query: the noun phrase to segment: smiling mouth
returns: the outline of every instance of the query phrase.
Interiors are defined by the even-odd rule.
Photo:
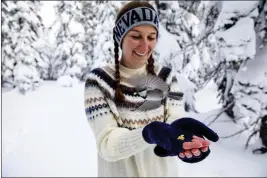
[[[135,54],[141,57],[146,55],[148,53],[141,54],[143,53],[139,53],[135,51],[134,52]]]

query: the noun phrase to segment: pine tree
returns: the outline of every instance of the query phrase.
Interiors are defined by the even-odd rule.
[[[6,36],[11,42],[11,48],[7,47],[4,49],[9,49],[9,52],[12,51],[14,57],[11,56],[10,62],[8,59],[9,56],[4,57],[4,63],[10,63],[9,67],[14,63],[14,67],[12,72],[14,79],[11,83],[15,86],[18,87],[21,92],[24,93],[30,90],[34,90],[38,85],[39,87],[41,80],[40,81],[39,67],[38,62],[42,60],[39,53],[35,48],[35,45],[42,36],[43,27],[42,20],[39,14],[40,3],[35,1],[17,1],[15,2],[5,2],[4,7],[8,9],[7,11],[9,16],[8,19],[8,27],[10,28],[10,32],[6,32]]]
[[[232,2],[224,2],[224,7],[221,12],[215,27],[217,31],[215,35],[220,49],[219,63],[216,69],[217,75],[215,75],[214,79],[218,86],[220,102],[223,104],[223,108],[225,108],[227,114],[234,119],[232,110],[235,99],[234,95],[230,92],[233,86],[234,80],[238,71],[243,69],[242,67],[248,62],[246,61],[253,59],[256,53],[256,36],[254,27],[255,19],[258,15],[258,11],[257,6],[260,2]],[[245,5],[246,9],[244,10],[240,8]],[[244,29],[246,30],[244,34]],[[231,37],[234,36],[235,38]]]
[[[266,0],[261,0],[258,7],[259,11],[259,16],[255,19],[256,23],[255,28],[259,38],[258,44],[256,45],[260,46],[260,48],[264,47],[267,43],[267,4]]]
[[[160,23],[164,26],[168,32],[174,35],[178,44],[178,48],[169,57],[168,61],[174,59],[178,60],[172,63],[172,66],[175,67],[178,73],[180,73],[196,85],[195,92],[203,88],[208,81],[212,79],[211,74],[216,65],[216,61],[218,61],[218,48],[214,34],[215,33],[214,29],[215,23],[218,17],[220,7],[219,2],[191,1],[168,2],[162,1],[156,1],[156,6],[159,12]],[[181,67],[177,67],[181,60],[183,61]],[[193,96],[191,92],[189,96]],[[193,103],[191,99],[189,103]]]
[[[114,21],[119,8],[126,2],[110,1],[84,1],[82,5],[82,12],[81,21],[84,26],[85,32],[84,51],[86,56],[87,64],[86,70],[83,74],[85,78],[87,72],[100,63],[105,64],[113,62],[113,41],[112,31],[115,24]]]
[[[42,59],[42,60],[38,62],[40,77],[44,80],[53,80],[53,77],[55,73],[54,65],[55,61],[53,57],[54,52],[56,47],[55,46],[53,43],[52,45],[48,38],[49,36],[50,30],[47,28],[45,28],[44,31],[44,35],[38,41],[35,45],[36,50],[38,51]]]
[[[57,31],[56,36],[56,45],[55,43],[56,48],[54,52],[53,58],[53,62],[54,74],[52,77],[53,79],[57,79],[61,76],[68,75],[80,80],[82,72],[86,66],[86,62],[84,54],[82,49],[83,49],[84,30],[79,20],[81,9],[81,2],[74,1],[61,1],[55,6],[56,12],[57,17],[53,27],[51,28],[56,28]]]
[[[1,2],[2,6],[2,17],[1,21],[2,25],[1,37],[2,53],[2,72],[1,76],[2,80],[2,85],[13,87],[14,85],[14,77],[13,72],[16,62],[14,51],[13,42],[12,38],[14,33],[16,32],[16,28],[17,24],[15,22],[14,24],[13,15],[17,13],[18,9],[16,6],[15,2],[9,1],[3,1]]]
[[[209,77],[206,73],[211,73],[213,68],[215,67],[216,61],[213,65],[213,62],[217,60],[218,56],[218,48],[214,35],[215,31],[214,30],[215,23],[218,17],[221,4],[218,2],[194,1],[164,2],[166,1],[156,1],[156,5],[159,12],[160,21],[167,30],[170,33],[176,36],[176,40],[179,46],[169,58],[176,58],[179,54],[180,58],[179,57],[176,62],[183,61],[182,68],[182,72],[186,74],[192,82],[196,84],[198,89],[202,88]]]
[[[95,59],[94,54],[94,49],[98,40],[96,36],[96,28],[99,23],[100,23],[98,18],[102,15],[99,12],[99,4],[101,4],[101,2],[97,1],[83,1],[82,3],[82,7],[81,11],[80,20],[83,25],[85,32],[85,38],[83,43],[83,49],[85,54],[86,60],[86,67],[83,73],[82,79],[83,78],[84,79],[87,72],[91,69],[94,64]]]
[[[234,117],[236,122],[240,125],[241,129],[248,132],[248,137],[246,147],[253,141],[258,139],[260,135],[259,134],[262,122],[262,118],[267,116],[267,85],[266,81],[267,77],[267,72],[265,72],[265,76],[261,80],[257,80],[257,82],[251,81],[242,80],[238,80],[235,84],[234,90],[232,91],[235,97],[235,103],[232,109]],[[261,134],[262,139],[264,139],[263,136]]]
[[[94,51],[94,60],[97,64],[102,63],[103,65],[107,64],[111,64],[114,63],[114,46],[113,33],[113,29],[115,25],[116,16],[121,5],[121,3],[119,2],[108,1],[106,2],[98,5],[98,11],[101,15],[97,18],[99,18],[99,22],[96,27],[95,36],[97,39],[97,41],[93,51]]]

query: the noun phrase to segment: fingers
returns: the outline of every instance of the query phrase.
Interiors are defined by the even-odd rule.
[[[202,148],[201,149],[202,152],[207,152],[208,151],[208,147],[204,147]]]
[[[192,152],[194,156],[200,156],[201,153],[199,149],[192,149],[191,152]]]
[[[184,153],[187,158],[192,158],[193,155],[192,154],[190,150],[186,150]]]
[[[202,143],[198,142],[200,141],[197,141],[193,142],[184,142],[183,145],[183,149],[187,150],[191,150],[193,148],[199,148],[203,147]]]
[[[203,152],[207,152],[208,150],[209,144],[210,146],[210,141],[206,140],[204,140],[204,139],[197,136],[193,136],[193,138],[192,142],[198,142],[196,141],[202,142],[200,143],[204,146],[203,147],[199,149]]]
[[[199,149],[194,149],[190,150],[187,150],[184,152],[179,153],[179,157],[182,158],[186,158],[184,157],[188,158],[192,158],[194,156],[200,156],[201,153]]]
[[[204,139],[200,137],[194,135],[192,141],[192,142],[196,142],[199,141],[203,146],[204,147],[208,147],[210,145],[210,141]]]
[[[180,154],[179,152],[179,157],[184,158],[185,158],[185,155],[182,151]]]

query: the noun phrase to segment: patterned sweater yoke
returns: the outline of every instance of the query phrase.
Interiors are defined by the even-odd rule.
[[[146,100],[136,93],[134,87],[126,81],[129,77],[147,74],[146,65],[138,69],[130,69],[120,65],[121,88],[126,100],[123,104],[114,103],[115,88],[116,84],[115,79],[115,69],[112,65],[93,69],[87,76],[85,83],[84,98],[85,110],[88,121],[96,139],[96,144],[99,156],[98,162],[105,167],[105,171],[99,167],[99,175],[104,176],[137,176],[160,175],[164,176],[166,174],[160,173],[156,173],[150,168],[144,169],[145,165],[140,167],[142,160],[146,157],[153,161],[158,161],[163,158],[156,157],[153,152],[150,145],[145,142],[142,137],[142,130],[144,126],[151,122],[155,121],[170,122],[183,116],[184,112],[183,99],[179,100],[172,100],[168,97],[159,108],[143,111],[136,109]],[[170,91],[179,91],[176,78],[170,68],[161,66],[155,66],[155,71],[156,75],[163,79],[170,87]],[[136,169],[136,167],[128,166],[133,164],[133,162],[140,164]],[[168,163],[161,160],[161,163],[164,168]],[[117,169],[123,169],[125,173],[118,173]],[[146,156],[144,154],[146,151]]]

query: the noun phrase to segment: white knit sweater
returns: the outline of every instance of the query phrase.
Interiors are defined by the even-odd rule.
[[[150,110],[145,112],[141,111],[131,110],[145,101],[143,98],[134,94],[131,90],[131,85],[127,83],[127,78],[138,75],[147,73],[146,65],[138,69],[130,69],[120,65],[121,85],[125,88],[123,91],[127,104],[123,105],[116,105],[114,101],[115,86],[115,80],[114,76],[115,70],[112,65],[92,70],[88,75],[85,86],[84,96],[85,102],[85,108],[88,121],[94,133],[98,152],[98,176],[103,177],[170,177],[178,177],[178,168],[177,164],[179,160],[177,156],[171,157],[159,157],[155,155],[153,150],[155,146],[147,143],[143,140],[142,133],[143,127],[149,123],[156,120],[160,121],[164,121],[164,108],[168,111],[166,116],[168,116],[167,123],[171,123],[175,119],[183,117],[184,111],[183,101],[172,100],[168,98],[166,104],[156,109]],[[164,78],[171,87],[171,91],[175,91],[177,82],[173,74],[170,69],[160,66],[156,66],[155,69],[156,74]]]

